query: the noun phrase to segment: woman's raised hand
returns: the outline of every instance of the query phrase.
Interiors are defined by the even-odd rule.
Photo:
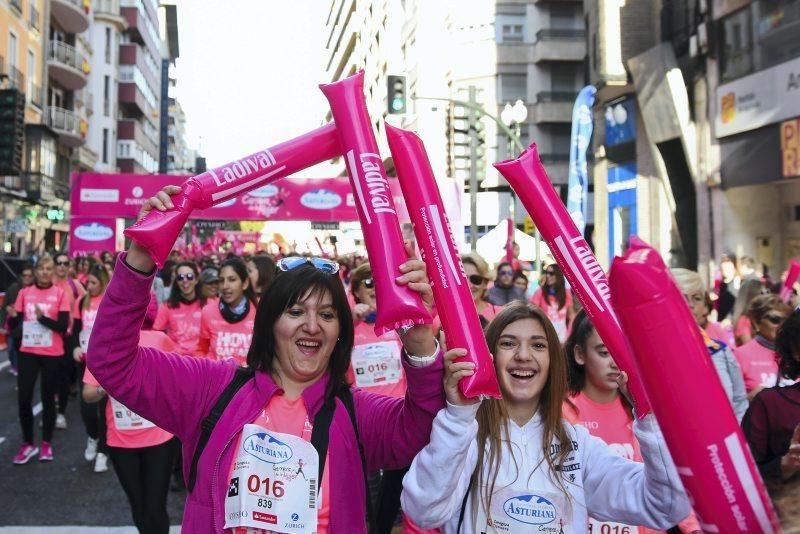
[[[469,399],[463,396],[458,387],[459,381],[463,378],[474,375],[475,364],[471,362],[455,362],[454,360],[467,354],[466,349],[460,348],[456,348],[446,352],[444,357],[445,361],[445,370],[444,387],[447,401],[451,404],[457,406],[471,405],[480,402],[480,398]]]
[[[181,186],[167,185],[154,196],[145,201],[137,217],[137,222],[154,209],[162,212],[175,207],[171,199],[171,196],[175,195],[181,191]]]
[[[161,211],[165,211],[174,207],[171,196],[181,192],[181,187],[172,185],[166,186],[154,196],[145,201],[137,217],[137,222],[153,210]],[[155,265],[147,250],[133,241],[129,249],[125,260],[127,264],[137,270],[144,272],[148,272],[152,271]]]
[[[399,266],[402,275],[396,278],[396,282],[400,285],[407,285],[409,289],[419,294],[429,312],[433,306],[433,295],[431,286],[426,273],[426,266],[424,262],[416,258],[412,242],[406,241],[404,245],[406,253],[409,259],[404,263]]]

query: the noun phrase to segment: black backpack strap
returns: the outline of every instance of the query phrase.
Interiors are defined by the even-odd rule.
[[[364,481],[367,515],[368,524],[370,525],[370,532],[375,532],[376,525],[374,512],[370,495],[365,455],[359,434],[352,394],[350,388],[346,386],[341,389],[338,395],[342,401],[349,415],[354,431],[356,438],[360,456]]]
[[[254,377],[255,372],[252,368],[238,367],[235,372],[233,378],[219,397],[209,413],[201,424],[201,434],[194,452],[191,464],[187,486],[189,492],[193,491],[196,481],[197,466],[201,455],[218,421],[226,408],[234,396],[244,384]]]
[[[465,514],[467,500],[470,494],[475,478],[475,474],[473,474],[470,479],[466,494],[462,500],[461,507],[459,515],[459,519],[456,531],[456,534],[458,534],[461,530]]]
[[[311,443],[319,455],[318,466],[317,493],[321,489],[324,470],[329,442],[329,432],[335,409],[335,399],[328,399],[323,405],[317,414],[314,419],[311,439]]]

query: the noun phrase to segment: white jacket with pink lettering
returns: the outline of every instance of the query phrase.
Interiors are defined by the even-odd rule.
[[[440,527],[444,534],[538,532],[587,533],[589,515],[599,520],[646,526],[653,529],[664,530],[676,525],[690,513],[690,505],[654,417],[649,415],[634,424],[634,431],[639,442],[644,463],[636,463],[612,454],[602,440],[589,434],[585,428],[564,422],[573,443],[573,449],[559,470],[570,498],[549,476],[542,449],[542,423],[538,413],[522,427],[509,420],[509,446],[504,447],[488,515],[483,502],[483,491],[475,498],[477,479],[465,500],[477,459],[477,406],[455,406],[448,404],[435,418],[429,443],[415,458],[403,482],[402,506],[405,514],[422,528]],[[554,442],[549,452],[554,455],[560,446]],[[483,466],[485,480],[488,465]]]

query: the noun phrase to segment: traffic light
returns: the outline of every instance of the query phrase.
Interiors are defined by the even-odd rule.
[[[387,91],[388,99],[388,114],[402,114],[406,113],[406,101],[407,97],[406,90],[406,80],[404,76],[389,75],[387,78],[388,93]]]
[[[448,115],[446,126],[451,141],[450,146],[450,175],[468,180],[471,163],[471,144],[473,137],[476,142],[476,151],[475,156],[476,174],[479,180],[483,180],[486,175],[486,137],[485,126],[478,112],[472,113],[462,105],[452,104]]]
[[[22,169],[24,134],[24,95],[16,88],[0,90],[0,175],[19,175]]]

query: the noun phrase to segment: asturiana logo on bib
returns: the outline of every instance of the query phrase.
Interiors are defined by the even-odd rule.
[[[300,203],[307,208],[320,210],[327,209],[332,209],[338,207],[342,202],[341,196],[334,192],[324,189],[316,189],[303,194],[300,200]]]
[[[110,227],[96,222],[91,223],[78,226],[75,230],[75,235],[82,240],[91,241],[101,241],[109,239],[114,235],[114,231]]]
[[[521,495],[509,499],[503,504],[503,509],[508,517],[517,521],[528,524],[541,525],[549,523],[556,519],[557,511],[555,505],[545,498],[537,495]]]
[[[284,443],[265,432],[259,432],[251,435],[245,438],[242,443],[243,450],[262,461],[274,464],[282,463],[288,460],[293,456],[293,452],[290,446]]]

